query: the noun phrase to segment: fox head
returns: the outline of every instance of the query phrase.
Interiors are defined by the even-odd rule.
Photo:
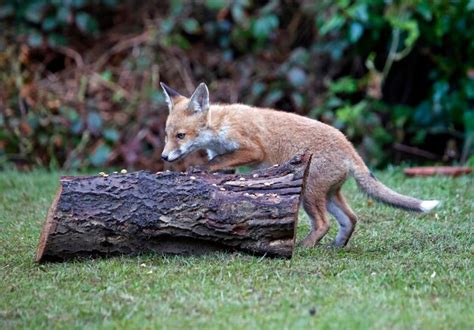
[[[206,84],[202,83],[198,86],[190,98],[187,98],[163,83],[160,83],[165,95],[169,110],[169,115],[166,122],[165,136],[165,146],[161,156],[163,160],[172,162],[182,158],[192,152],[205,148],[209,138],[209,133],[206,128],[207,124],[207,117],[209,109],[209,92]]]

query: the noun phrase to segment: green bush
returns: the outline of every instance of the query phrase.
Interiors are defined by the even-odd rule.
[[[100,16],[118,6],[118,0],[24,0],[20,1],[14,0],[5,0],[0,6],[0,19],[10,21],[15,24],[16,32],[21,36],[25,37],[28,44],[33,47],[38,47],[44,44],[51,46],[64,46],[67,41],[68,34],[72,34],[77,33],[88,36],[97,36],[99,32],[99,24]]]
[[[424,147],[429,142],[429,137],[440,135],[453,139],[460,138],[464,144],[464,160],[473,149],[472,139],[474,131],[474,30],[469,27],[474,25],[474,1],[412,1],[388,2],[380,0],[371,2],[363,1],[331,1],[319,5],[318,12],[332,12],[329,16],[319,15],[316,19],[321,35],[335,34],[340,48],[330,50],[335,63],[343,52],[346,57],[357,59],[366,66],[367,70],[361,77],[347,76],[331,82],[326,95],[326,101],[319,111],[333,110],[351,138],[362,138],[368,149],[374,148],[372,154],[376,156],[383,154],[382,146],[387,143],[399,142]],[[419,94],[404,98],[403,94],[395,100],[389,95],[398,87],[393,84],[407,84],[411,89],[416,78],[410,77],[409,61],[427,62],[429,67],[415,72],[427,76]],[[383,94],[375,100],[366,94],[353,98],[347,97],[366,87],[374,76],[379,78]],[[367,136],[367,127],[377,126],[373,136]],[[379,114],[379,118],[386,118],[385,122],[378,122],[372,114]],[[327,44],[332,44],[335,40],[329,36]]]
[[[0,145],[0,155],[9,160],[18,154],[30,164],[55,164],[75,167],[83,165],[100,166],[111,162],[124,161],[129,165],[136,157],[115,155],[146,154],[152,164],[161,164],[159,153],[149,151],[161,147],[162,128],[166,111],[153,112],[163,101],[156,81],[157,77],[184,91],[200,81],[209,82],[213,101],[234,101],[275,108],[317,118],[344,131],[371,165],[382,166],[403,160],[465,162],[474,149],[474,31],[474,2],[465,0],[452,2],[419,0],[389,1],[342,0],[293,3],[275,0],[262,5],[246,0],[167,1],[152,1],[140,3],[99,0],[29,0],[21,2],[6,0],[0,7],[0,15],[9,37],[41,54],[53,53],[59,44],[74,48],[85,57],[99,58],[104,54],[87,53],[96,39],[106,52],[115,45],[107,39],[109,30],[118,35],[113,22],[118,22],[125,39],[130,31],[150,33],[147,41],[122,50],[97,71],[80,77],[71,93],[78,96],[74,101],[61,102],[62,95],[49,87],[46,94],[61,101],[58,110],[50,111],[46,101],[30,104],[28,116],[22,115],[18,92],[7,93],[9,112],[0,116],[0,120],[8,128],[0,132],[6,144]],[[2,82],[19,89],[43,77],[35,71],[36,65],[30,63],[4,66],[0,74]],[[114,89],[104,94],[89,83],[98,77]],[[139,142],[123,145],[144,129],[150,134]],[[31,129],[29,141],[25,141],[20,128],[26,122]],[[83,151],[75,157],[74,166],[67,161],[78,147]],[[50,116],[65,124],[66,130],[54,126]],[[123,82],[123,72],[134,79],[136,83]],[[150,125],[146,117],[156,116],[156,124]],[[119,114],[126,114],[127,120],[115,121]],[[149,68],[154,64],[159,70],[151,75]],[[61,144],[51,136],[58,136],[67,143]],[[423,157],[411,157],[406,150]],[[94,131],[91,119],[99,124]],[[86,36],[89,43],[79,43]]]

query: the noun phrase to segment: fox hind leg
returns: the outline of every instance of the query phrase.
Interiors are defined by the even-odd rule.
[[[300,244],[305,247],[314,247],[324,236],[328,232],[329,228],[329,224],[327,220],[326,213],[325,205],[326,203],[325,199],[317,199],[305,196],[303,202],[303,207],[309,218],[311,222],[311,230],[309,234],[304,238]]]
[[[337,236],[331,245],[338,247],[344,247],[348,242],[354,230],[357,220],[356,216],[346,201],[340,190],[339,189],[335,195],[328,199],[327,206],[327,211],[336,218],[339,225],[339,230]]]

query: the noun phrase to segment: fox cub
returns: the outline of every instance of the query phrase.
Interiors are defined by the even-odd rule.
[[[347,244],[354,230],[356,222],[356,216],[342,195],[341,187],[350,175],[354,177],[359,187],[370,196],[378,201],[403,209],[420,212],[428,212],[438,205],[440,201],[432,200],[425,201],[399,194],[384,185],[374,177],[352,145],[340,131],[321,122],[294,114],[268,109],[257,108],[241,104],[210,104],[208,87],[202,82],[189,99],[162,83],[169,110],[166,126],[166,136],[165,145],[162,155],[163,160],[170,162],[178,160],[199,149],[206,149],[209,161],[205,169],[212,171],[243,165],[266,165],[281,164],[303,150],[309,150],[313,155],[303,199],[303,206],[310,219],[312,227],[311,231],[301,243],[304,247],[312,247],[322,239],[329,229],[326,211],[335,217],[339,225],[339,231],[332,245],[342,247]]]

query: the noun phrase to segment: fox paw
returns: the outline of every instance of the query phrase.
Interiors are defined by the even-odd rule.
[[[324,248],[328,250],[336,250],[344,248],[344,246],[338,245],[333,241],[334,242],[332,242],[328,244],[323,245]]]
[[[327,249],[332,249],[337,250],[346,248],[347,242],[343,242],[334,240],[330,243],[323,246]]]
[[[314,239],[311,238],[313,237],[306,237],[306,238],[299,242],[298,245],[303,247],[306,248],[312,248],[314,247],[316,243]]]

